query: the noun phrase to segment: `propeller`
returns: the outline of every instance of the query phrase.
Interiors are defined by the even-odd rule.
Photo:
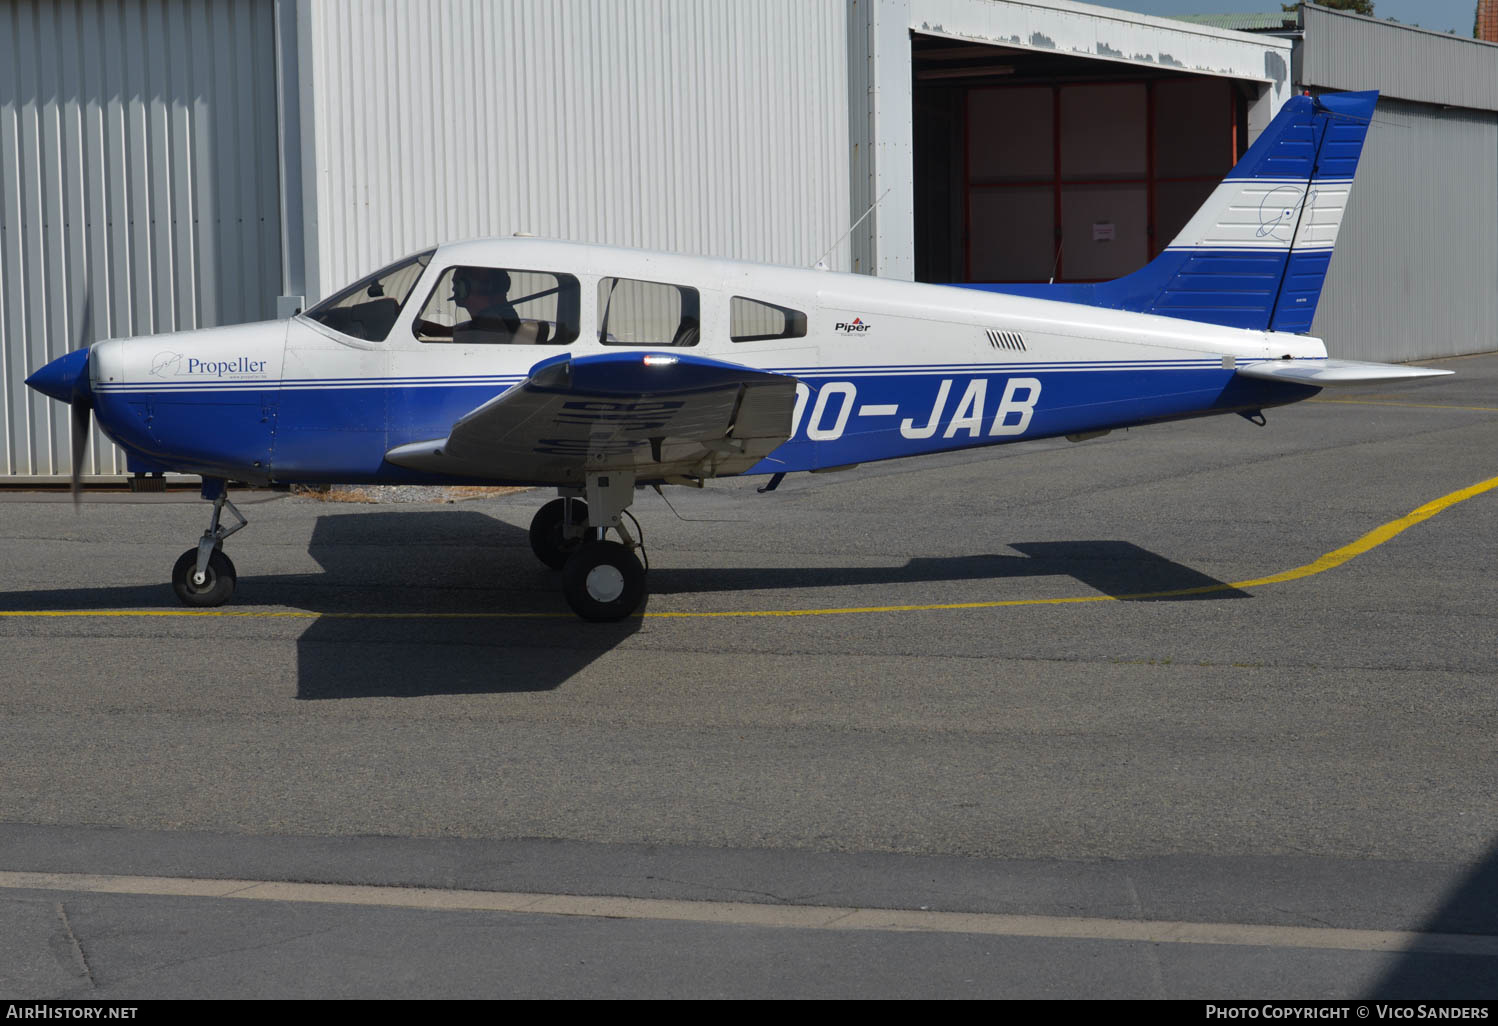
[[[94,403],[90,377],[92,294],[85,278],[82,309],[76,343],[72,350],[41,367],[25,379],[27,385],[50,398],[70,404],[71,463],[71,491],[75,509],[79,507],[83,464],[87,450]]]
[[[76,512],[80,507],[82,469],[88,445],[93,406],[89,362],[90,335],[92,316],[92,296],[90,284],[85,276],[83,288],[83,303],[75,351],[81,349],[84,353],[75,375],[69,400],[71,437],[71,495]]]
[[[70,404],[72,452],[71,473],[71,493],[75,510],[79,507],[80,501],[82,470],[88,444],[92,417],[92,397],[87,388],[87,363],[86,359],[80,373],[84,376],[84,388],[76,389]]]

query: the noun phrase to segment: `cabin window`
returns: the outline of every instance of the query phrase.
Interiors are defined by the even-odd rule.
[[[357,282],[308,310],[304,316],[348,336],[371,342],[383,341],[387,337],[422,273],[430,262],[434,251],[426,251],[388,266]]]
[[[700,331],[700,304],[697,289],[663,283],[604,277],[599,283],[598,304],[600,323],[599,341],[606,345],[693,346],[698,343]]]
[[[751,342],[805,337],[806,333],[807,317],[800,311],[757,300],[736,296],[730,302],[730,336],[732,342]]]
[[[456,265],[444,272],[413,324],[413,333],[420,342],[468,345],[509,344],[560,345],[572,342],[579,336],[579,281],[571,275],[531,270]]]

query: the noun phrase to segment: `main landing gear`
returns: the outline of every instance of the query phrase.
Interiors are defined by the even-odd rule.
[[[202,496],[213,501],[211,520],[197,546],[186,551],[178,558],[172,572],[173,588],[183,605],[199,607],[219,606],[229,601],[235,590],[237,575],[233,562],[222,551],[222,541],[245,526],[247,522],[228,498],[226,482],[222,481],[204,480]],[[226,509],[239,523],[227,528],[220,525],[222,512]]]
[[[562,571],[564,597],[577,615],[589,621],[610,622],[628,617],[640,607],[646,596],[646,567],[635,554],[644,549],[623,524],[634,492],[633,474],[589,474],[584,489],[559,489],[561,497],[543,506],[534,517],[530,529],[531,547],[541,563]],[[621,538],[619,542],[607,540],[606,535],[611,529]]]

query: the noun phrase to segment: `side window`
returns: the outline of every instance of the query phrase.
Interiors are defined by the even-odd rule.
[[[419,341],[429,343],[562,345],[574,341],[579,333],[580,285],[574,276],[540,271],[467,266],[456,266],[443,273],[412,326]]]
[[[599,342],[608,345],[688,346],[697,345],[700,332],[700,308],[698,291],[692,288],[661,283],[617,278],[604,278],[599,282],[598,305],[600,324]]]
[[[746,342],[796,338],[806,336],[807,316],[800,311],[748,298],[735,296],[730,302],[730,336],[732,342]]]

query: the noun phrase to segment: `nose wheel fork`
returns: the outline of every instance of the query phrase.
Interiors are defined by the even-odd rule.
[[[196,546],[182,553],[173,567],[172,582],[175,593],[185,606],[210,607],[225,604],[232,597],[237,581],[237,573],[233,563],[222,551],[222,541],[247,525],[247,521],[228,498],[226,483],[204,481],[204,497],[214,500],[210,523]],[[238,523],[226,528],[221,524],[222,514],[226,509]]]

